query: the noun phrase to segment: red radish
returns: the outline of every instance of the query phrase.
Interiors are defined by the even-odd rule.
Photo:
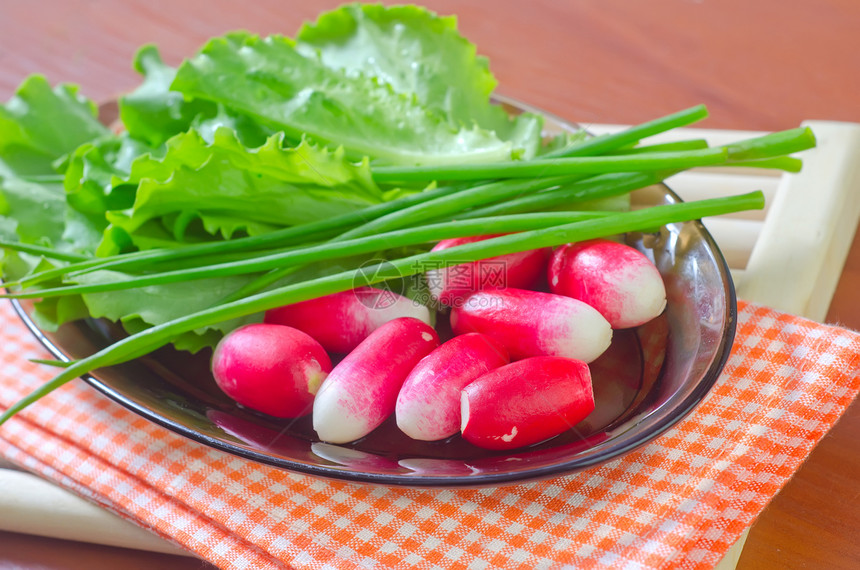
[[[405,379],[418,362],[439,345],[437,332],[430,326],[416,318],[404,317],[387,322],[374,331],[339,363],[334,368],[318,392],[313,406],[313,426],[321,440],[331,443],[344,443],[356,440],[368,434],[394,412],[398,393]]]
[[[510,287],[528,289],[537,285],[544,273],[551,250],[547,248],[533,250],[510,254],[449,267],[429,270],[426,275],[429,290],[434,299],[447,306],[455,306],[462,303],[469,294],[480,290]],[[436,251],[488,239],[498,235],[487,235],[447,239],[438,242],[431,251]]]
[[[222,391],[237,402],[247,407],[276,417],[293,418],[304,416],[311,412],[314,397],[321,384],[332,369],[330,358],[321,345],[306,333],[290,327],[279,325],[256,323],[235,329],[223,337],[214,350],[211,362],[211,369],[216,382]]]
[[[552,292],[578,299],[596,308],[610,323],[613,328],[618,329],[638,326],[658,316],[666,306],[666,292],[662,276],[654,265],[643,253],[628,245],[605,239],[596,239],[582,242],[564,245],[554,252],[550,262],[548,273],[550,288]]]
[[[512,359],[519,359],[535,356],[560,356],[591,362],[604,352],[611,342],[612,330],[609,324],[596,310],[584,303],[572,298],[549,293],[516,289],[505,289],[496,291],[484,291],[476,293],[467,298],[462,307],[453,308],[450,317],[452,330],[457,334],[480,332],[496,340],[507,349]]]
[[[477,333],[470,333],[454,337],[440,346],[420,361],[406,379],[398,395],[395,410],[396,423],[405,434],[417,440],[432,441],[446,438],[456,434],[460,426],[460,391],[465,385],[482,375],[509,362],[509,358],[506,349],[490,337]]]
[[[264,317],[265,322],[292,326],[307,333],[321,343],[326,350],[336,353],[346,353],[351,351],[372,332],[384,323],[400,317],[413,317],[430,324],[430,313],[427,307],[394,292],[370,287],[361,287],[353,290],[333,294],[269,310]]]
[[[461,431],[464,439],[480,447],[499,450],[506,450],[537,443],[558,435],[571,428],[584,419],[595,409],[589,368],[583,361],[558,357],[534,357],[512,363],[490,372],[464,387],[461,394]]]

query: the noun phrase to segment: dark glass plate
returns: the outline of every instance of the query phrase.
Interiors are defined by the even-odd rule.
[[[328,478],[400,486],[429,487],[464,487],[491,486],[546,478],[575,472],[616,458],[654,439],[686,416],[708,393],[722,370],[735,336],[736,301],[730,273],[721,252],[700,222],[668,225],[654,234],[628,234],[627,241],[651,257],[663,275],[669,300],[664,315],[639,328],[615,332],[612,348],[592,365],[596,404],[595,412],[569,432],[542,443],[510,452],[489,451],[472,446],[458,436],[437,442],[417,442],[403,435],[390,420],[363,439],[344,446],[319,442],[308,419],[278,420],[242,408],[220,393],[208,369],[209,352],[192,355],[165,348],[144,358],[84,377],[91,386],[138,414],[177,433],[217,449],[258,462],[293,471]],[[114,324],[88,319],[64,325],[55,333],[42,332],[30,319],[27,305],[14,303],[25,324],[57,358],[66,359],[89,355],[123,334]],[[663,184],[635,192],[636,203],[672,203],[681,200]],[[548,116],[547,132],[574,127]]]

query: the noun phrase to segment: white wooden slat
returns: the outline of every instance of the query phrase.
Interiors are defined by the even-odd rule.
[[[739,296],[784,311],[807,316],[816,320],[824,320],[860,218],[860,125],[840,122],[810,121],[803,124],[811,127],[817,138],[817,148],[803,153],[804,165],[801,173],[783,177],[759,238],[754,247],[743,279],[737,286]]]
[[[780,179],[771,176],[739,175],[726,172],[718,172],[714,173],[698,171],[690,171],[676,175],[666,180],[666,184],[684,200],[689,201],[728,196],[752,192],[758,190],[762,191],[765,197],[765,209],[733,213],[730,217],[755,220],[763,220],[776,193]]]
[[[713,146],[728,144],[747,138],[752,138],[769,134],[764,131],[727,130],[719,129],[704,129],[692,127],[686,127],[672,130],[644,139],[648,143],[661,143],[692,139],[705,139]],[[624,125],[604,124],[580,124],[584,128],[595,135],[616,133],[629,127]]]
[[[734,270],[746,268],[754,246],[758,239],[764,225],[764,221],[721,217],[714,217],[701,220],[711,234],[718,245],[730,269]]]
[[[188,555],[187,551],[83,499],[33,475],[17,470],[0,468],[0,489],[15,489],[10,493],[0,493],[0,530],[85,542],[172,554]]]

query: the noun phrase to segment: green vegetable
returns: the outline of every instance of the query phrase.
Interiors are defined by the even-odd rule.
[[[585,200],[590,201],[612,198],[629,194],[631,191],[661,182],[673,172],[613,173],[596,176],[572,183],[547,191],[515,197],[506,201],[470,210],[462,213],[459,217],[461,219],[550,210],[559,207],[581,205]]]
[[[382,192],[371,180],[367,161],[354,165],[346,162],[341,152],[318,148],[305,141],[294,147],[285,147],[282,134],[271,136],[263,146],[253,149],[244,148],[232,130],[222,127],[214,133],[214,141],[208,144],[193,129],[168,140],[164,156],[159,158],[144,154],[134,161],[128,179],[113,184],[136,185],[135,201],[129,210],[109,209],[105,215],[110,225],[97,254],[104,255],[116,253],[132,245],[139,249],[170,247],[173,242],[200,241],[218,234],[226,239],[238,233],[257,235],[279,228],[337,216],[383,200]],[[194,236],[194,223],[200,226]]]
[[[85,268],[118,269],[133,269],[161,261],[175,261],[188,260],[214,253],[227,253],[298,244],[316,237],[335,236],[339,227],[343,230],[353,227],[359,222],[368,222],[415,205],[453,194],[469,188],[449,185],[412,194],[346,214],[250,237],[234,239],[224,242],[194,244],[177,249],[161,249],[132,252],[119,257],[96,258],[67,267],[32,275],[12,284],[22,286],[32,286],[42,281]],[[535,211],[543,205],[554,207],[582,197],[581,192],[610,195],[620,192],[626,192],[658,182],[668,175],[623,173],[619,176],[610,174],[594,177],[579,186],[561,189],[558,193],[519,197],[499,205],[486,207],[488,214],[473,210],[462,215],[472,217],[479,215],[495,215],[498,211],[505,212]],[[707,116],[705,106],[696,106],[624,130],[618,133],[594,138],[563,150],[572,155],[581,156],[594,152],[607,151],[637,142],[644,137],[655,135],[669,129],[685,125]],[[535,200],[533,207],[526,204]],[[490,188],[503,188],[502,184]],[[588,144],[597,140],[600,144]],[[365,226],[365,232],[373,228]]]
[[[143,80],[137,89],[119,98],[120,120],[126,131],[134,138],[145,142],[154,148],[161,146],[171,137],[184,132],[193,126],[200,116],[210,117],[217,115],[217,106],[207,101],[186,99],[181,93],[168,89],[176,76],[176,70],[163,62],[156,46],[148,45],[142,47],[135,56],[133,64],[134,69],[143,75]]]
[[[459,264],[514,252],[524,251],[626,232],[646,230],[666,224],[747,209],[764,208],[764,197],[760,191],[740,196],[661,206],[543,229],[517,233],[441,250],[384,262],[375,267],[343,272],[287,286],[207,309],[146,329],[116,342],[91,356],[75,361],[51,380],[6,410],[0,417],[1,424],[25,407],[64,384],[95,369],[127,362],[166,345],[180,334],[209,325],[261,312],[279,306],[350,289],[359,275],[371,284],[418,273],[430,263]]]
[[[96,106],[86,99],[78,95],[78,88],[70,85],[61,85],[53,89],[42,75],[33,75],[23,82],[12,99],[0,109],[0,176],[18,175],[25,176],[51,174],[55,173],[54,163],[85,142],[107,135],[109,131],[98,121]]]
[[[665,170],[674,168],[682,169],[723,164],[728,160],[728,152],[718,147],[691,151],[662,152],[591,157],[574,157],[512,162],[503,164],[491,163],[421,167],[379,167],[374,169],[372,178],[379,183],[407,182],[434,180],[481,180],[491,178],[532,178],[548,176]]]
[[[626,206],[627,193],[696,165],[740,165],[797,170],[800,161],[785,155],[815,145],[810,131],[801,128],[713,149],[698,140],[651,146],[645,138],[706,118],[708,109],[699,105],[608,135],[589,138],[583,131],[542,139],[543,117],[530,111],[511,118],[492,97],[496,82],[484,57],[457,31],[455,21],[417,7],[350,4],[323,15],[292,38],[237,32],[213,39],[175,69],[163,63],[156,46],[143,46],[132,64],[143,77],[138,88],[119,99],[120,125],[110,130],[98,122],[96,106],[70,86],[51,87],[40,75],[28,78],[0,112],[0,245],[4,250],[2,270],[12,297],[39,297],[33,319],[46,331],[80,317],[104,318],[120,323],[130,335],[89,357],[69,364],[51,381],[1,415],[0,422],[63,383],[98,368],[128,361],[167,344],[193,352],[215,344],[223,335],[273,307],[351,288],[358,279],[368,284],[414,275],[428,264],[456,264],[505,254],[762,206],[761,194],[629,211],[564,211]],[[430,243],[443,238],[487,233],[507,235],[433,253]],[[381,255],[388,260],[374,269],[360,267]]]
[[[576,141],[573,145],[561,148],[545,154],[544,158],[586,156],[594,156],[635,144],[644,139],[676,128],[691,124],[708,116],[707,108],[703,105],[697,105],[669,115],[628,128],[617,133],[603,135]]]
[[[70,154],[83,143],[105,137],[110,133],[98,120],[96,106],[78,94],[77,86],[63,85],[52,88],[43,76],[33,75],[24,81],[10,101],[0,108],[0,215],[0,237],[9,240],[17,240],[36,245],[52,247],[67,252],[80,251],[80,243],[88,243],[87,234],[66,203],[61,174]]]
[[[786,158],[782,155],[808,149],[815,144],[814,134],[807,126],[795,129],[766,135],[720,147],[669,152],[654,151],[605,156],[589,157],[545,158],[501,164],[477,164],[412,167],[384,166],[373,168],[373,178],[377,183],[408,182],[432,180],[480,180],[490,178],[527,178],[568,175],[585,173],[634,172],[690,168],[704,166],[748,164],[774,166],[772,162],[764,163],[764,159]]]
[[[263,124],[283,131],[295,141],[307,136],[318,142],[344,147],[348,157],[356,159],[366,156],[392,163],[416,164],[510,160],[517,150],[512,142],[502,140],[494,133],[474,125],[453,125],[437,112],[421,105],[412,97],[395,92],[389,85],[327,68],[319,59],[302,55],[293,40],[278,36],[263,38],[248,33],[235,33],[210,40],[197,56],[185,61],[179,68],[172,88],[192,97],[219,103],[255,118]]]
[[[111,291],[184,281],[258,272],[270,269],[289,267],[343,257],[365,254],[407,246],[432,243],[449,238],[499,233],[528,231],[580,220],[608,216],[611,212],[547,212],[538,214],[526,214],[466,220],[426,225],[414,228],[398,230],[367,236],[290,249],[280,252],[261,254],[235,261],[138,276],[115,275],[115,279],[105,276],[88,283],[54,288],[36,289],[16,293],[0,294],[0,298],[46,298],[64,295]]]
[[[299,244],[325,237],[332,237],[345,229],[421,202],[453,193],[463,188],[448,186],[409,195],[399,199],[381,203],[341,215],[248,237],[237,237],[232,240],[189,244],[179,248],[136,251],[113,256],[91,257],[81,257],[76,263],[29,275],[16,281],[6,281],[7,286],[27,287],[68,274],[98,270],[131,270],[149,267],[154,264],[176,262],[191,265],[196,260],[212,254],[224,255]],[[25,244],[16,244],[4,241],[1,245],[9,249],[31,249]],[[52,256],[42,248],[33,252]]]
[[[297,34],[297,48],[304,53],[319,54],[320,61],[329,68],[343,71],[348,75],[373,77],[399,94],[416,98],[420,104],[441,114],[449,125],[475,125],[494,133],[503,141],[510,141],[515,149],[519,149],[523,158],[532,158],[539,150],[543,120],[539,115],[525,113],[512,118],[502,107],[491,103],[491,98],[497,82],[489,70],[489,61],[484,57],[478,56],[476,48],[457,31],[455,17],[440,17],[416,6],[392,6],[351,4],[320,16],[316,23],[305,24]]]

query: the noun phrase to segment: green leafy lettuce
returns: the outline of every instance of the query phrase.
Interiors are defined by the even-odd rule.
[[[375,77],[352,75],[325,65],[320,57],[302,54],[292,39],[281,36],[259,37],[242,31],[210,40],[198,55],[186,61],[179,67],[172,88],[192,98],[207,99],[253,117],[263,124],[283,131],[294,140],[309,137],[324,144],[343,147],[350,158],[368,157],[381,162],[408,164],[455,163],[509,160],[517,151],[512,142],[501,139],[497,134],[478,125],[453,124],[438,110],[421,104],[415,97],[395,91],[392,86]]]
[[[541,118],[527,113],[511,119],[491,98],[496,82],[486,61],[456,29],[456,21],[413,6],[354,5],[331,11],[300,30],[294,39],[278,35],[263,37],[241,31],[214,38],[176,68],[164,63],[156,46],[143,46],[131,64],[142,76],[138,87],[118,99],[119,120],[110,129],[98,120],[98,106],[69,85],[52,86],[38,74],[26,79],[13,98],[0,109],[0,237],[90,257],[253,235],[336,216],[421,189],[376,186],[371,177],[370,164],[419,164],[506,161],[530,157],[541,152]],[[150,287],[140,291],[99,293],[48,299],[38,303],[36,317],[45,329],[85,316],[112,319],[133,333],[217,303],[258,276],[248,275]],[[2,261],[6,280],[65,262],[9,250]],[[197,351],[240,323],[230,321],[185,335],[174,342],[177,347]],[[309,266],[281,280],[316,277],[364,262],[366,258]],[[42,286],[124,278],[122,273],[103,272],[71,276]]]
[[[496,134],[502,140],[509,141],[528,158],[537,152],[541,139],[542,117],[528,113],[511,118],[504,108],[490,101],[497,82],[489,69],[488,58],[477,55],[476,47],[458,32],[456,16],[440,17],[420,7],[409,5],[386,8],[377,4],[351,4],[324,14],[314,24],[307,24],[297,33],[297,49],[311,57],[318,56],[322,63],[351,77],[373,77],[399,94],[415,98],[419,103],[440,113],[452,125],[477,125]]]
[[[54,163],[81,144],[105,135],[110,131],[97,120],[97,107],[89,100],[78,95],[77,86],[63,85],[52,88],[43,76],[33,75],[23,82],[10,101],[0,108],[0,175],[38,176],[55,173]]]
[[[65,84],[52,88],[43,76],[33,75],[25,80],[10,100],[0,108],[0,235],[3,239],[54,248],[63,251],[79,251],[92,242],[82,237],[85,233],[76,222],[76,215],[66,202],[62,174],[70,155],[82,144],[109,137],[109,130],[98,121],[96,104],[79,95],[76,87]],[[15,254],[4,255],[4,268],[8,268],[11,256],[20,261]],[[23,266],[15,262],[19,272]]]
[[[206,142],[194,129],[168,140],[164,156],[142,155],[132,165],[128,178],[113,180],[113,188],[135,187],[134,202],[126,209],[111,209],[104,214],[109,225],[98,253],[107,255],[129,248],[169,247],[173,244],[216,237],[226,239],[236,234],[257,235],[277,228],[304,223],[340,214],[382,201],[382,193],[372,180],[367,162],[353,163],[346,161],[341,151],[332,151],[304,142],[295,147],[284,147],[282,133],[272,135],[264,145],[253,149],[243,146],[233,130],[223,127],[215,131],[212,143]]]
[[[162,145],[171,137],[187,130],[199,116],[213,116],[216,112],[216,105],[202,100],[186,100],[181,93],[168,89],[176,74],[176,69],[164,63],[156,46],[145,45],[136,53],[133,63],[134,69],[144,76],[141,84],[133,91],[119,98],[118,102],[120,119],[125,129],[132,137],[146,142],[155,148]]]
[[[144,154],[135,159],[126,175],[116,167],[117,161],[106,160],[100,148],[86,144],[78,150],[67,173],[68,198],[78,211],[95,212],[101,210],[106,224],[97,254],[108,255],[122,251],[176,246],[186,242],[229,238],[235,234],[252,235],[335,215],[381,201],[383,192],[371,180],[368,163],[350,163],[339,153],[304,142],[295,147],[283,147],[283,135],[275,134],[261,147],[250,149],[242,145],[235,132],[223,126],[215,132],[211,144],[192,129],[168,140],[162,155]],[[141,290],[83,295],[82,300],[91,316],[118,320],[130,332],[173,319],[191,309],[200,310],[216,303],[257,276],[250,275],[153,286]],[[241,323],[227,322],[179,338],[173,343],[181,349],[198,350]],[[66,279],[65,284],[124,278],[120,273],[99,272]],[[39,308],[44,315],[54,314],[52,299]]]

